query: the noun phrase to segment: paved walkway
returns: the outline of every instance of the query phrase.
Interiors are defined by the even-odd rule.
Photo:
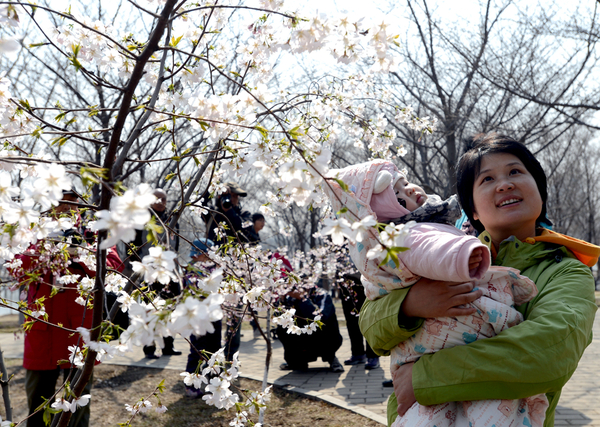
[[[363,365],[347,367],[345,372],[336,374],[328,371],[328,364],[319,361],[310,364],[307,372],[297,372],[281,371],[277,368],[283,361],[283,350],[279,341],[273,341],[273,357],[268,376],[269,383],[274,383],[289,390],[316,397],[336,405],[353,411],[384,424],[387,398],[391,392],[391,388],[383,388],[380,382],[389,377],[389,358],[381,358],[381,368],[366,372]],[[556,413],[556,426],[579,425],[600,427],[600,315],[597,315],[594,326],[594,341],[586,351],[575,374],[564,388]],[[264,358],[266,346],[263,340],[253,340],[251,329],[245,332],[241,345],[242,376],[262,381],[264,373]],[[162,357],[156,360],[144,360],[141,348],[127,357],[116,358],[107,363],[173,369],[184,371],[187,358],[185,350],[183,356]],[[22,358],[22,340],[16,340],[12,334],[0,334],[0,346],[6,358]],[[344,340],[342,347],[338,352],[338,356],[341,361],[350,356],[350,345],[346,330],[343,326],[341,330]],[[176,349],[187,350],[187,343],[180,338],[175,343]]]

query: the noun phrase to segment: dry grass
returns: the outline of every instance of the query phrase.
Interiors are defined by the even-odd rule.
[[[184,386],[178,371],[102,364],[95,368],[91,411],[92,415],[90,426],[95,427],[114,426],[127,420],[129,414],[124,408],[125,403],[134,404],[140,397],[146,397],[164,378],[165,382],[165,391],[161,398],[162,403],[168,407],[168,411],[161,415],[151,413],[138,415],[131,424],[136,427],[165,426],[190,427],[194,426],[213,427],[227,427],[234,416],[233,409],[228,412],[208,406],[200,399],[191,400],[184,396]],[[265,415],[265,426],[308,427],[335,427],[354,426],[381,427],[376,422],[341,408],[316,400],[278,389],[275,393]],[[11,399],[16,421],[23,419],[27,413],[27,408],[24,387],[24,370],[21,366],[21,360],[11,359],[6,361],[10,375],[15,374],[10,383]],[[254,381],[242,379],[239,388],[255,390],[261,385]],[[153,398],[152,403],[157,403]]]

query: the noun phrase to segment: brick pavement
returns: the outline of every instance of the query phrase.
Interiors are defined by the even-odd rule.
[[[348,409],[379,422],[385,424],[385,404],[392,389],[381,387],[382,380],[389,377],[389,358],[381,358],[382,367],[371,371],[366,371],[363,365],[347,367],[345,372],[336,374],[329,372],[327,364],[320,361],[311,363],[307,372],[280,371],[278,367],[283,361],[283,349],[278,340],[273,342],[273,357],[268,377],[268,381],[290,390],[318,398]],[[577,425],[600,427],[600,314],[594,322],[594,341],[586,351],[575,374],[564,388],[556,413],[556,426]],[[246,331],[241,344],[242,376],[262,381],[266,345],[262,340],[253,340],[251,331]],[[176,341],[176,347],[184,352],[183,356],[162,357],[156,360],[143,359],[142,349],[138,349],[127,357],[116,358],[109,362],[114,364],[185,370],[186,358],[185,353],[187,344],[180,337]],[[22,340],[15,340],[13,334],[0,334],[0,347],[7,358],[22,358]],[[340,360],[350,356],[350,344],[345,328],[340,328],[345,341],[337,354]]]
[[[555,426],[576,425],[581,425],[599,427],[600,421],[600,310],[596,316],[594,327],[594,339],[592,343],[586,350],[578,366],[578,368],[573,376],[563,389],[561,397],[556,411],[555,420]]]

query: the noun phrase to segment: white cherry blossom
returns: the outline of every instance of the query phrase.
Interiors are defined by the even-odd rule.
[[[373,227],[377,225],[377,221],[375,219],[372,215],[368,215],[359,221],[353,223],[351,227],[356,234],[356,242],[362,242],[366,235],[373,230]]]
[[[331,235],[333,243],[339,245],[343,244],[345,237],[353,240],[355,235],[354,231],[353,231],[349,222],[344,218],[334,219],[326,218],[324,221],[324,226],[321,232],[324,235]]]

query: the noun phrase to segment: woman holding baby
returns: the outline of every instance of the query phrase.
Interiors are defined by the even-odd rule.
[[[599,247],[545,229],[547,191],[544,170],[528,149],[513,139],[496,134],[489,134],[476,137],[474,146],[461,159],[456,173],[459,200],[472,225],[479,231],[479,240],[490,249],[493,265],[517,269],[536,284],[538,293],[531,301],[516,307],[526,320],[493,337],[423,355],[417,362],[404,364],[393,375],[395,392],[388,403],[388,423],[392,424],[397,414],[402,415],[417,402],[427,406],[450,402],[496,399],[520,399],[544,393],[550,403],[545,415],[544,426],[554,426],[554,413],[562,388],[573,374],[585,349],[592,342],[592,327],[596,310],[594,291],[594,280],[589,268],[597,262],[600,251]],[[475,310],[470,304],[482,295],[471,283],[440,282],[423,278],[412,286],[392,291],[384,298],[364,303],[360,318],[361,330],[376,353],[384,355],[420,330],[426,318],[454,317],[474,314]]]

